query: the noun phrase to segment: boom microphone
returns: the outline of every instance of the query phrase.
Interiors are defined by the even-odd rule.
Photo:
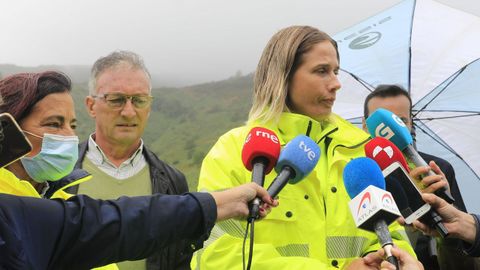
[[[420,156],[413,146],[413,139],[408,129],[401,119],[391,112],[383,108],[379,108],[366,119],[366,124],[369,132],[372,137],[383,137],[391,141],[414,163],[416,167],[423,166],[428,166],[424,159]],[[435,191],[435,194],[452,204],[455,200],[447,190],[445,186]],[[430,169],[427,175],[435,175],[435,173]]]
[[[271,197],[276,197],[287,183],[296,184],[312,171],[318,162],[320,155],[320,147],[311,139],[304,135],[299,135],[290,141],[281,152],[275,169],[278,174],[271,184],[268,188],[267,191]]]
[[[391,250],[393,243],[388,227],[389,224],[396,220],[400,213],[390,193],[385,190],[385,181],[378,165],[371,158],[362,157],[351,160],[345,167],[343,174],[344,185],[349,195],[352,199],[349,203],[351,212],[357,227],[370,231],[375,232],[379,241],[387,256],[387,260],[394,265],[399,270],[398,262],[396,258],[392,255]]]
[[[268,129],[260,127],[253,127],[247,135],[242,151],[242,161],[245,167],[250,171],[252,171],[252,181],[263,187],[264,183],[265,175],[271,172],[276,163],[280,153],[280,144],[278,138],[274,132]],[[256,197],[250,206],[250,210],[249,219],[253,218],[257,218],[259,213],[260,199]]]

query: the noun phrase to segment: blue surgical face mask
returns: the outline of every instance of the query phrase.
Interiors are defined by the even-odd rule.
[[[37,182],[42,183],[46,181],[56,181],[71,173],[78,158],[78,145],[79,141],[77,136],[64,136],[45,133],[43,137],[41,150],[38,154],[33,157],[23,157],[21,161],[25,170],[30,177]],[[36,137],[42,138],[42,137],[30,132],[24,131],[26,133]]]

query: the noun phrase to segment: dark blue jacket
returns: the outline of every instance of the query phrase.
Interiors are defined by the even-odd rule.
[[[41,199],[0,194],[0,269],[87,269],[119,261],[140,259],[151,255],[160,248],[180,240],[197,239],[207,239],[216,218],[216,207],[213,197],[207,193],[191,193],[183,195],[161,195],[134,197],[122,197],[117,200],[96,200],[84,195],[75,196],[66,201]]]
[[[471,245],[464,243],[464,251],[467,255],[475,257],[480,257],[480,215],[475,214],[471,214],[474,218],[476,226],[476,235],[474,243]]]

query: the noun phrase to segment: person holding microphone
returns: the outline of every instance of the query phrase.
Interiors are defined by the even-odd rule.
[[[279,143],[284,146],[298,136],[308,136],[320,149],[320,159],[312,171],[296,184],[287,184],[279,195],[280,206],[275,211],[255,227],[255,236],[252,269],[336,269],[371,269],[362,262],[361,257],[380,248],[376,235],[357,228],[351,216],[348,206],[349,197],[344,187],[342,174],[347,161],[364,155],[363,145],[370,139],[367,134],[332,112],[337,91],[342,87],[337,77],[340,61],[336,42],[327,34],[311,26],[292,26],[280,30],[270,39],[261,56],[255,73],[253,92],[253,102],[246,125],[231,130],[220,137],[203,161],[199,181],[199,190],[216,191],[251,181],[251,174],[243,165],[241,157],[242,147],[250,130],[256,127],[269,129],[278,136]],[[242,265],[242,238],[247,224],[230,220],[217,225],[207,247],[196,254],[197,269],[239,269]],[[396,223],[389,227],[396,244],[413,252],[402,227]],[[268,174],[265,178],[265,186],[270,185],[278,172]],[[301,144],[297,147],[306,153],[312,149]]]

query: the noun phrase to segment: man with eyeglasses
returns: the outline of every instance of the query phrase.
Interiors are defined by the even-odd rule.
[[[157,193],[168,194],[182,194],[188,191],[188,186],[184,175],[179,171],[163,162],[151,151],[147,149],[141,138],[147,123],[152,103],[150,75],[141,57],[133,52],[123,51],[116,51],[106,56],[98,59],[93,65],[89,83],[89,94],[86,98],[85,102],[88,113],[95,121],[95,130],[88,140],[80,144],[79,157],[76,168],[82,168],[92,174],[92,179],[77,186],[77,190],[69,189],[70,192],[89,195],[94,198],[103,199],[115,199],[123,195],[130,196],[139,196]],[[160,250],[153,256],[146,260],[122,262],[118,264],[120,269],[189,269],[189,265],[193,251],[201,247],[202,241],[192,243],[184,241],[176,243],[164,249]]]
[[[408,228],[406,231],[411,241],[418,258],[422,263],[426,270],[433,269],[474,269],[474,259],[464,256],[461,248],[460,241],[453,239],[439,239],[435,240],[423,235],[421,232],[413,231]],[[409,93],[404,89],[397,85],[389,85],[385,84],[377,87],[367,96],[364,102],[364,110],[363,129],[366,130],[365,119],[378,108],[384,108],[396,114],[412,132],[412,102]],[[440,174],[437,176],[429,176],[422,179],[426,181],[431,181],[447,180],[449,189],[455,201],[454,205],[459,209],[465,212],[466,210],[455,176],[454,170],[451,164],[447,161],[438,157],[424,153],[419,152],[420,156],[428,163],[433,160],[435,164],[430,164],[433,170]],[[416,179],[420,181],[420,175],[425,174],[428,170],[424,167],[412,170],[411,175],[417,176]],[[437,255],[436,242],[440,242]]]

